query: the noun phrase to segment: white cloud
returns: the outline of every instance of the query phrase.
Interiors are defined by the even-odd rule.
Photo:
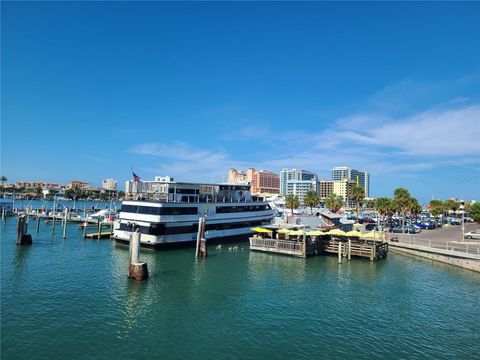
[[[441,111],[430,110],[409,117],[367,128],[358,128],[342,132],[340,136],[355,143],[376,146],[383,146],[397,149],[404,155],[433,157],[444,156],[480,155],[480,104],[464,108]]]
[[[212,144],[210,147],[201,148],[179,141],[168,143],[151,143],[139,145],[131,149],[132,153],[157,158],[147,170],[157,175],[170,175],[187,180],[216,181],[224,179],[231,167],[243,169],[253,166],[259,169],[266,169],[277,171],[284,167],[297,167],[316,171],[322,176],[328,177],[332,166],[349,166],[370,171],[373,175],[388,174],[413,174],[437,167],[466,164],[478,167],[480,156],[480,105],[446,109],[437,107],[409,116],[393,119],[381,114],[356,114],[333,121],[331,127],[315,132],[294,130],[286,131],[273,130],[253,125],[234,131],[239,136],[246,136],[250,141],[263,144],[254,153],[248,145],[238,150],[242,143],[235,143],[231,153]],[[223,137],[225,143],[230,145],[232,141]],[[273,134],[266,139],[266,134]]]

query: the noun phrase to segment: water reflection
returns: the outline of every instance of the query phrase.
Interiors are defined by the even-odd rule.
[[[21,288],[21,284],[25,281],[25,277],[28,276],[27,270],[30,254],[31,245],[25,246],[16,246],[15,244],[16,248],[15,255],[12,259],[12,285],[13,289],[17,289]]]
[[[283,278],[290,280],[294,280],[297,282],[304,282],[306,277],[306,263],[309,259],[258,252],[250,251],[248,261],[250,278],[256,281],[263,281],[266,277],[270,276],[272,272]]]

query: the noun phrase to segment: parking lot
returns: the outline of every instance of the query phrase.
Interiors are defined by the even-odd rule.
[[[390,234],[391,237],[398,237],[399,242],[413,244],[421,246],[428,246],[432,247],[471,253],[480,254],[480,240],[470,239],[462,239],[462,225],[444,225],[442,228],[430,230],[425,229],[417,234]],[[480,228],[480,224],[476,223],[465,223],[465,233],[475,229]]]

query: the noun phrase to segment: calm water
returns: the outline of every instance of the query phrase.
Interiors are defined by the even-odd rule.
[[[29,229],[35,243],[30,247],[16,247],[15,242],[15,219],[9,218],[6,227],[1,226],[1,358],[6,359],[318,359],[464,359],[480,358],[480,275],[466,270],[390,253],[388,260],[375,263],[357,259],[338,265],[334,256],[300,259],[249,252],[245,244],[237,251],[211,249],[208,260],[195,261],[193,248],[158,253],[142,252],[141,258],[148,262],[151,278],[145,283],[134,283],[126,278],[128,252],[107,240],[84,240],[75,225],[69,225],[67,240],[62,240],[59,226],[53,239],[50,225],[41,224],[40,234],[35,233],[33,221]]]

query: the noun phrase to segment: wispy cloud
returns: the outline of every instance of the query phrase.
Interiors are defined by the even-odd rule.
[[[128,151],[131,153],[160,159],[158,161],[152,160],[152,166],[142,169],[156,175],[163,174],[179,177],[185,180],[201,180],[208,181],[215,180],[217,181],[225,177],[229,168],[236,167],[249,166],[241,162],[233,160],[225,151],[219,148],[215,149],[204,149],[180,141],[176,141],[169,143],[154,143],[142,144],[135,146]]]

